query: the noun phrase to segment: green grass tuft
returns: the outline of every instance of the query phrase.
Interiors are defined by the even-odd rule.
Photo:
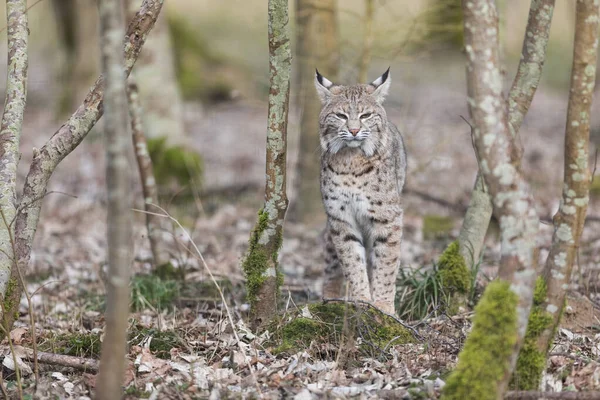
[[[181,285],[179,281],[171,280],[162,280],[159,276],[151,275],[137,275],[132,278],[131,285],[132,310],[137,311],[149,308],[161,310],[168,309],[173,306],[173,304],[179,295],[181,289]]]

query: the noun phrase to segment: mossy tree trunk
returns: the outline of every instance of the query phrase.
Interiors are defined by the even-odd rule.
[[[145,135],[150,139],[166,138],[168,146],[186,145],[186,136],[183,115],[183,103],[176,76],[172,42],[166,13],[162,14],[158,19],[141,53],[134,72],[139,92],[140,105],[144,111],[143,126]],[[139,8],[141,0],[127,0],[130,15],[134,15]]]
[[[17,213],[17,201],[16,190],[17,168],[20,157],[19,146],[27,97],[28,49],[28,27],[27,4],[26,0],[6,0],[8,54],[7,67],[7,81],[4,108],[0,125],[0,292],[0,300],[4,302],[0,310],[0,315],[11,303],[10,295],[20,287],[21,283],[18,279],[11,279],[11,271],[16,265],[15,242],[15,227],[14,223]],[[9,328],[9,321],[1,319],[5,328]]]
[[[511,160],[516,169],[519,170],[523,151],[518,134],[520,127],[533,99],[542,75],[542,71],[546,56],[546,51],[554,8],[555,0],[532,0],[530,7],[526,32],[524,37],[521,58],[516,75],[510,90],[507,103],[508,111],[508,125],[511,135]],[[467,265],[471,267],[479,262],[487,230],[492,216],[493,208],[492,201],[480,171],[479,171],[459,236],[460,253],[464,258]]]
[[[251,307],[252,326],[259,329],[275,315],[282,276],[278,266],[278,252],[282,244],[283,226],[288,204],[286,192],[286,182],[287,126],[288,120],[291,62],[291,55],[288,28],[289,21],[287,0],[268,0],[268,27],[270,82],[266,152],[266,174],[265,203],[250,239],[250,247],[242,268],[247,278],[248,296]]]
[[[15,239],[16,256],[18,267],[24,272],[28,265],[31,253],[31,248],[39,219],[43,199],[46,193],[49,180],[58,164],[79,145],[103,114],[104,77],[100,76],[82,103],[65,124],[58,129],[41,149],[35,151],[25,182],[15,221]],[[124,52],[125,66],[125,73],[129,74],[145,41],[147,34],[151,30],[162,7],[164,0],[145,0],[136,17],[129,25],[122,48]],[[10,292],[6,293],[2,319],[8,327],[5,331],[10,331],[17,312],[23,288],[19,284],[19,271],[13,266],[9,283]],[[0,337],[4,334],[2,330]]]
[[[336,0],[296,0],[296,27],[298,68],[297,72],[298,90],[297,100],[301,114],[300,119],[300,146],[297,170],[297,194],[291,214],[294,219],[307,223],[322,221],[324,216],[321,199],[319,181],[320,166],[319,155],[319,133],[318,120],[321,106],[314,88],[314,76],[316,67],[325,75],[335,77],[338,71],[338,61],[339,57],[338,46],[337,11]]]
[[[498,16],[494,0],[463,0],[465,46],[467,55],[467,85],[470,111],[473,121],[473,138],[481,166],[481,170],[493,202],[495,212],[500,222],[502,247],[498,281],[488,286],[477,308],[473,328],[459,357],[457,368],[448,380],[443,396],[448,399],[502,399],[505,393],[523,341],[532,302],[535,279],[533,256],[539,223],[528,185],[511,161],[511,136],[508,125],[506,102],[502,93],[502,77],[499,66]]]
[[[514,381],[516,388],[532,390],[538,388],[545,362],[564,308],[566,292],[570,283],[571,275],[585,221],[589,199],[589,192],[591,177],[589,160],[590,119],[598,53],[598,39],[600,32],[600,5],[597,0],[583,0],[577,2],[576,11],[575,33],[570,92],[565,135],[564,168],[564,183],[560,206],[554,217],[554,231],[551,248],[547,258],[540,284],[545,289],[538,302],[536,313],[532,313],[529,324],[537,329],[528,329],[528,351],[521,354]]]
[[[128,152],[131,145],[126,88],[126,77],[122,47],[122,42],[125,32],[122,4],[120,0],[101,0],[99,9],[100,15],[100,24],[102,67],[105,80],[105,99],[103,104],[105,115],[104,132],[105,132],[107,196],[107,233],[108,255],[107,304],[105,314],[106,323],[102,348],[96,397],[100,400],[110,400],[122,398],[123,377],[125,372],[125,361],[129,307],[129,292],[130,270],[132,259],[132,204],[129,187],[130,183]]]

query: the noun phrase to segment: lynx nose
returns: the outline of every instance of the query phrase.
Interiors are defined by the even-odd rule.
[[[354,136],[356,136],[360,130],[361,129],[349,129],[349,132]]]

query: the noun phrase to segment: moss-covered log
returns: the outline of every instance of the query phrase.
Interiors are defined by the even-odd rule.
[[[259,329],[274,316],[276,312],[281,276],[278,266],[277,254],[282,244],[283,226],[288,204],[286,189],[287,124],[288,120],[291,62],[291,55],[288,30],[288,2],[284,0],[268,0],[268,25],[270,82],[266,154],[266,182],[264,207],[259,213],[258,221],[251,235],[249,249],[242,266],[248,285],[248,299],[251,305],[252,326]]]

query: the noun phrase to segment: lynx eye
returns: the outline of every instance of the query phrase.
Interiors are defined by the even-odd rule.
[[[360,117],[360,119],[366,119],[372,116],[372,113],[364,113],[366,114],[362,114]]]
[[[335,114],[336,116],[337,117],[341,119],[346,120],[348,119],[347,115],[341,113],[337,113]]]

